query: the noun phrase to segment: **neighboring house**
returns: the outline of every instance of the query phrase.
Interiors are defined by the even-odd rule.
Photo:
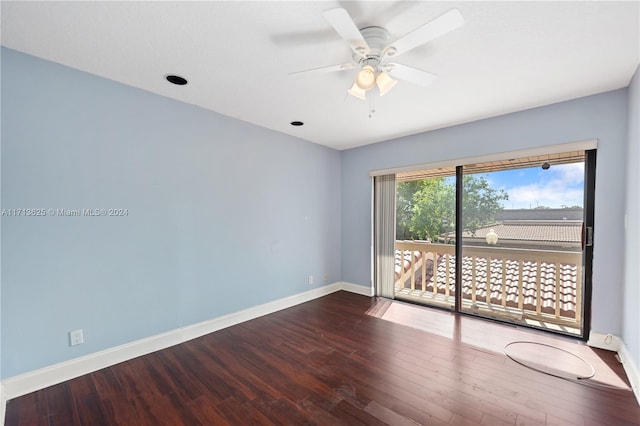
[[[583,220],[583,208],[579,207],[575,207],[573,208],[545,208],[523,209],[505,209],[500,211],[495,214],[495,219],[498,223],[507,220]]]
[[[474,233],[466,229],[463,233],[463,240],[465,245],[487,245],[486,236],[493,230],[499,239],[495,246],[528,249],[574,251],[582,250],[582,209],[574,208],[572,209],[505,209],[495,215],[496,223],[479,228]],[[451,241],[455,241],[455,233],[449,233],[446,237]]]

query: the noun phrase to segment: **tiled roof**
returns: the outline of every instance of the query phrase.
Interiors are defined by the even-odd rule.
[[[580,243],[582,230],[582,221],[505,221],[504,223],[483,227],[476,230],[475,235],[468,231],[463,232],[463,238],[478,238],[484,240],[488,232],[493,229],[498,236],[499,240],[515,240],[528,241],[551,242],[561,242]]]
[[[576,306],[576,279],[577,267],[573,265],[560,265],[560,315],[566,317],[574,317]],[[550,314],[555,314],[556,286],[556,264],[541,262],[541,311]],[[523,310],[536,311],[538,263],[534,261],[523,262],[522,284],[523,290]],[[517,308],[519,297],[519,262],[506,260],[506,284],[507,306]],[[502,261],[494,258],[491,262],[490,275],[490,301],[494,304],[501,304],[502,292]],[[487,258],[476,257],[476,296],[478,301],[486,301],[487,283]],[[463,257],[463,298],[471,298],[471,258]],[[438,267],[438,281],[442,280],[444,286],[445,271]]]

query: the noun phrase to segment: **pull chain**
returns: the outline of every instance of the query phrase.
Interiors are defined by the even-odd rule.
[[[369,118],[372,118],[376,111],[374,105],[373,99],[373,95],[369,95],[371,96],[368,96],[369,102]]]

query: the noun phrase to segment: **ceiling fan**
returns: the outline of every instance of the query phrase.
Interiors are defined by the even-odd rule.
[[[390,33],[383,27],[373,26],[358,29],[348,12],[341,7],[323,12],[323,16],[349,45],[352,51],[353,62],[290,73],[295,74],[314,72],[331,72],[348,70],[359,67],[353,85],[347,92],[351,95],[362,100],[366,100],[367,92],[377,86],[382,97],[397,84],[397,78],[420,86],[428,86],[435,78],[434,74],[398,63],[388,62],[389,58],[394,58],[430,41],[463,25],[465,20],[457,9],[452,9],[426,23],[402,37],[392,42]]]

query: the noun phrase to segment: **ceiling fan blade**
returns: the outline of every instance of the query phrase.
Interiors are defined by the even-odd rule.
[[[369,46],[351,17],[345,9],[340,8],[324,11],[323,14],[324,18],[331,24],[336,31],[350,46],[353,51],[358,54],[364,56],[369,50]]]
[[[298,71],[292,72],[288,75],[294,75],[306,73],[327,73],[340,71],[352,69],[357,65],[353,63],[344,63],[346,64],[335,65],[316,68]]]
[[[413,49],[455,29],[463,25],[464,20],[460,12],[456,9],[452,9],[421,26],[392,43],[383,50],[383,55],[393,56],[397,56]]]
[[[384,70],[392,76],[392,77],[412,83],[419,86],[428,86],[437,76],[431,73],[401,64],[390,63],[383,66]]]

